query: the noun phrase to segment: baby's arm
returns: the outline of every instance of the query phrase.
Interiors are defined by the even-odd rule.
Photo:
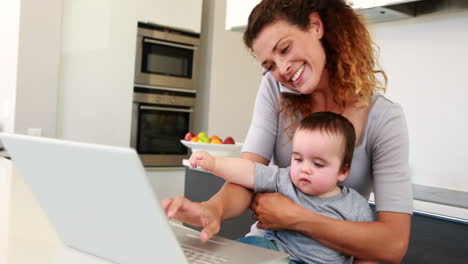
[[[222,157],[214,156],[204,151],[195,151],[191,156],[189,160],[192,167],[195,168],[198,166],[207,171],[211,172],[216,175],[224,179],[229,182],[243,186],[252,190],[254,186],[255,163],[251,161],[246,159],[226,157]]]

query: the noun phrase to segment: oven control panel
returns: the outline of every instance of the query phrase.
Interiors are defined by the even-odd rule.
[[[195,104],[195,98],[191,97],[180,96],[166,95],[157,94],[139,93],[134,93],[133,100],[134,102],[139,103],[152,104],[165,105],[188,106],[188,107],[196,105]]]

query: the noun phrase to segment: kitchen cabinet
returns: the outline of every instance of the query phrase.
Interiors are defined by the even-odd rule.
[[[154,23],[197,33],[201,33],[201,24],[202,0],[173,0],[169,1],[161,0],[137,0],[137,17],[139,21]]]
[[[403,263],[446,263],[459,264],[466,263],[468,256],[468,246],[466,242],[468,235],[468,221],[463,221],[454,220],[449,217],[435,215],[419,212],[415,212],[412,217],[411,224],[411,232],[408,250],[402,262]]]
[[[350,5],[360,13],[366,17],[369,22],[380,22],[401,19],[408,18],[414,16],[415,11],[411,3],[420,1],[421,0],[346,0]],[[247,23],[247,18],[251,11],[260,0],[227,0],[226,30],[240,31],[244,31]],[[399,5],[404,4],[406,5]]]
[[[226,30],[240,31],[244,30],[248,20],[248,17],[251,11],[261,0],[227,0],[226,5]],[[374,7],[374,0],[347,0],[355,9],[361,9]]]
[[[162,168],[154,167],[147,167],[146,172],[148,179],[159,200],[166,198],[175,197],[184,194],[184,187],[185,175],[183,167],[166,167]]]
[[[198,202],[208,201],[211,197],[219,191],[225,182],[225,180],[208,172],[197,169],[192,169],[187,167],[185,170],[185,192],[184,196],[193,201]],[[230,239],[237,239],[245,236],[249,231],[251,225],[255,222],[252,216],[252,212],[249,208],[245,213],[236,218],[224,221],[221,224],[220,232],[216,235]],[[201,229],[197,227],[189,226],[189,227],[199,230]]]
[[[248,17],[251,11],[261,0],[226,0],[226,30],[243,31],[247,23]]]

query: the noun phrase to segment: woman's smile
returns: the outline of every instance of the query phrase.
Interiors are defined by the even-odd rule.
[[[291,79],[291,82],[292,80],[294,86],[297,87],[299,85],[300,81],[303,78],[301,78],[304,71],[305,65],[303,64],[296,72]]]

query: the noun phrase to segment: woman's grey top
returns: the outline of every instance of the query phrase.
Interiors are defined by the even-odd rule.
[[[404,114],[402,107],[378,93],[372,96],[367,122],[360,141],[355,148],[350,173],[348,177],[342,184],[357,191],[365,198],[369,198],[370,191],[374,192],[376,207],[376,211],[386,211],[406,213],[412,214],[413,204],[412,189],[408,157],[409,153],[408,131]],[[285,133],[285,129],[290,123],[280,111],[281,94],[278,83],[268,72],[262,80],[256,99],[253,117],[242,151],[254,153],[263,157],[282,168],[290,166],[292,151],[292,142]]]

